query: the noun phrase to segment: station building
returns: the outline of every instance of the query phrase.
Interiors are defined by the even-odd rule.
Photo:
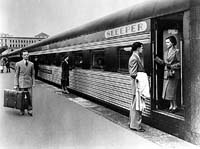
[[[42,32],[38,34],[33,37],[21,37],[13,36],[8,34],[2,33],[0,35],[0,48],[3,48],[8,49],[4,52],[8,51],[12,51],[16,49],[22,48],[27,46],[38,42],[49,37],[49,35],[45,33]]]

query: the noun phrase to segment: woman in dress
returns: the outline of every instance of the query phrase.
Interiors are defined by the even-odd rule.
[[[160,61],[158,57],[154,60],[159,64],[164,65],[164,77],[163,86],[162,97],[164,100],[168,100],[170,104],[169,109],[169,111],[173,113],[177,112],[177,104],[176,99],[178,86],[178,82],[180,79],[180,70],[181,66],[180,59],[180,50],[176,48],[177,41],[175,37],[174,36],[170,36],[165,39],[166,47],[167,45],[167,49],[168,50],[164,51],[164,60],[162,61]]]
[[[68,59],[69,61],[69,56],[66,56],[64,60],[61,65],[62,69],[61,80],[61,85],[64,92],[65,93],[69,94],[67,93],[69,93],[68,89],[69,83],[69,64]]]

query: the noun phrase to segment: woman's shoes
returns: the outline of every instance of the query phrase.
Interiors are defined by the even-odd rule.
[[[173,109],[169,109],[170,114],[171,113],[175,113],[178,112],[178,108],[171,108]]]
[[[171,108],[170,108],[168,109],[170,113],[173,109]]]
[[[172,107],[172,109],[170,106],[169,111],[170,113],[174,113],[178,112],[178,108],[177,107],[175,108]]]
[[[25,111],[20,111],[20,113],[18,113],[22,116],[25,115]],[[28,113],[26,113],[30,116],[33,116],[32,111],[28,111]]]
[[[69,91],[65,90],[61,92],[65,93],[63,94],[69,94]]]
[[[145,132],[145,129],[141,128],[140,129],[136,129],[130,128],[132,130],[139,132]]]
[[[172,109],[171,112],[172,113],[174,113],[178,112],[178,108],[174,108],[176,109]]]

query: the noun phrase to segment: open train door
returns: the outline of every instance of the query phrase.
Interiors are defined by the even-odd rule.
[[[152,21],[153,32],[152,33],[152,49],[153,69],[153,81],[152,79],[153,89],[152,93],[153,99],[153,109],[161,111],[165,113],[168,113],[169,101],[162,99],[164,71],[164,67],[155,63],[153,59],[157,56],[162,59],[164,59],[164,52],[166,49],[165,39],[170,36],[174,36],[177,40],[177,44],[176,48],[180,49],[181,53],[181,67],[182,65],[182,47],[183,41],[182,43],[183,23],[183,13],[178,13],[180,14],[176,14],[157,18]],[[181,78],[179,82],[176,97],[177,104],[180,110],[179,115],[183,115],[183,111],[184,103],[182,96],[182,66],[181,68]]]

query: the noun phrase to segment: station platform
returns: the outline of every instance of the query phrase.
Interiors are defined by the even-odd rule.
[[[128,128],[128,124],[129,118],[121,114],[103,106],[73,94],[63,94],[61,89],[38,80],[36,80],[36,85],[33,89],[33,117],[31,117],[26,114],[23,116],[19,115],[19,110],[3,107],[3,100],[4,96],[3,93],[4,89],[12,89],[14,81],[14,71],[10,73],[0,73],[0,133],[0,149],[75,149],[141,149],[146,148],[151,149],[191,149],[200,148],[197,146],[180,139],[144,124],[142,124],[146,131],[141,133],[133,131]]]

